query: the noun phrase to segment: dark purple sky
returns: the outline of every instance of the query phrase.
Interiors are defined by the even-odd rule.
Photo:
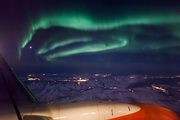
[[[10,64],[19,74],[24,73],[60,72],[83,73],[108,72],[120,74],[178,74],[180,71],[180,66],[179,62],[180,58],[180,22],[179,7],[180,3],[177,1],[147,1],[145,2],[141,0],[137,1],[101,0],[91,1],[93,0],[81,0],[71,1],[55,0],[47,1],[49,0],[38,1],[30,0],[24,1],[0,0],[0,51]]]

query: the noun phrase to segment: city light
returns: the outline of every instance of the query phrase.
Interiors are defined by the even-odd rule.
[[[152,88],[155,89],[162,90],[160,91],[166,92],[166,89],[161,88],[163,87],[158,87],[154,85],[152,85]]]
[[[34,80],[41,80],[38,78],[28,78],[28,80],[31,80],[29,81]]]

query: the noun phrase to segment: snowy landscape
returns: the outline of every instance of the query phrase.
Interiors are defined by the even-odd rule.
[[[20,77],[27,86],[37,97],[41,102],[49,104],[60,104],[85,101],[103,100],[112,101],[116,101],[124,103],[148,103],[160,105],[169,109],[173,111],[180,116],[180,95],[179,97],[180,91],[180,76],[176,75],[146,76],[148,75],[135,75],[117,76],[109,74],[84,74],[80,75],[72,74],[71,75],[65,74],[28,74],[30,75]]]

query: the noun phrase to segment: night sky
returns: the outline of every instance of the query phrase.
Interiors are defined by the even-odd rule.
[[[75,73],[97,73],[102,72],[106,73],[127,74],[180,74],[180,2],[176,1],[162,0],[150,0],[152,1],[144,0],[73,0],[28,0],[24,1],[6,0],[0,0],[0,53],[3,55],[18,74],[25,73],[34,73],[53,72],[60,73],[64,72]]]

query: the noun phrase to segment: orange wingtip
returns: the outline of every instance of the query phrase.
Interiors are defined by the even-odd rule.
[[[111,120],[180,120],[180,118],[174,113],[170,110],[166,108],[156,105],[150,104],[135,104],[141,108],[141,110],[137,112],[132,114],[119,117],[114,118],[112,119],[108,119]]]

